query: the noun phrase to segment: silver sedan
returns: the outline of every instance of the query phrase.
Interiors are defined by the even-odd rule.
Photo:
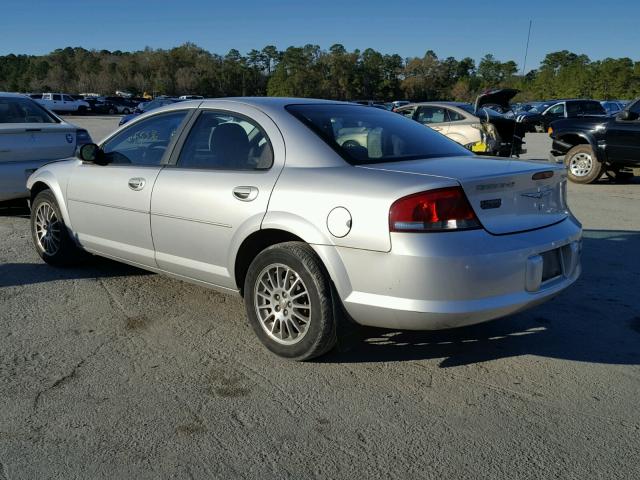
[[[140,116],[99,143],[82,146],[77,158],[44,166],[30,177],[33,240],[38,253],[48,263],[58,266],[78,262],[86,251],[244,297],[248,318],[259,339],[275,354],[299,360],[320,356],[335,345],[339,322],[352,320],[363,325],[401,329],[441,329],[477,323],[508,315],[543,302],[571,285],[580,275],[581,226],[566,206],[566,170],[556,165],[475,156],[458,144],[400,115],[359,105],[316,100],[273,98],[242,98],[181,102]]]

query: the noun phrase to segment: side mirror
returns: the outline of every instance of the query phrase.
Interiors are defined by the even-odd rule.
[[[106,165],[108,162],[105,161],[105,157],[103,152],[98,145],[92,143],[88,143],[81,146],[78,150],[77,157],[84,162],[94,163],[100,165]]]
[[[630,110],[624,110],[618,114],[617,117],[619,120],[626,121],[631,121],[636,120],[640,117],[637,113],[629,111]]]

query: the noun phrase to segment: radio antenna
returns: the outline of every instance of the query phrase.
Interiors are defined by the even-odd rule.
[[[529,46],[531,30],[532,26],[532,20],[530,20],[529,23],[528,33],[525,52],[522,70],[522,74],[520,74],[524,77],[526,69],[526,65]]]

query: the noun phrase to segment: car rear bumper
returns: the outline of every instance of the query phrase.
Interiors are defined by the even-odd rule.
[[[558,224],[529,232],[495,236],[483,230],[459,232],[413,234],[391,234],[392,250],[387,253],[341,248],[336,249],[349,278],[347,282],[340,282],[339,292],[346,310],[358,324],[378,327],[417,330],[433,330],[463,326],[499,318],[537,305],[553,297],[576,281],[580,274],[581,226],[574,218],[568,218]],[[541,282],[542,273],[541,252],[557,251],[562,273],[549,280]]]

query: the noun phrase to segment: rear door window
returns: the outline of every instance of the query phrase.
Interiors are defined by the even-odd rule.
[[[53,94],[52,98],[53,98],[54,101],[61,101],[61,95],[57,94]]]
[[[269,169],[273,163],[273,151],[265,133],[256,123],[245,117],[224,112],[210,111],[203,111],[194,124],[182,148],[177,163],[177,167],[200,169],[225,170],[262,170]]]
[[[448,109],[446,109],[447,114],[450,122],[455,122],[465,120],[465,117],[459,113],[455,111]]]
[[[604,107],[598,102],[592,101],[594,102],[582,102],[581,107],[582,113],[588,115],[599,115],[606,114]]]
[[[420,106],[418,112],[417,121],[423,124],[428,124],[443,123],[449,120],[446,115],[446,109],[441,107],[433,106]]]

